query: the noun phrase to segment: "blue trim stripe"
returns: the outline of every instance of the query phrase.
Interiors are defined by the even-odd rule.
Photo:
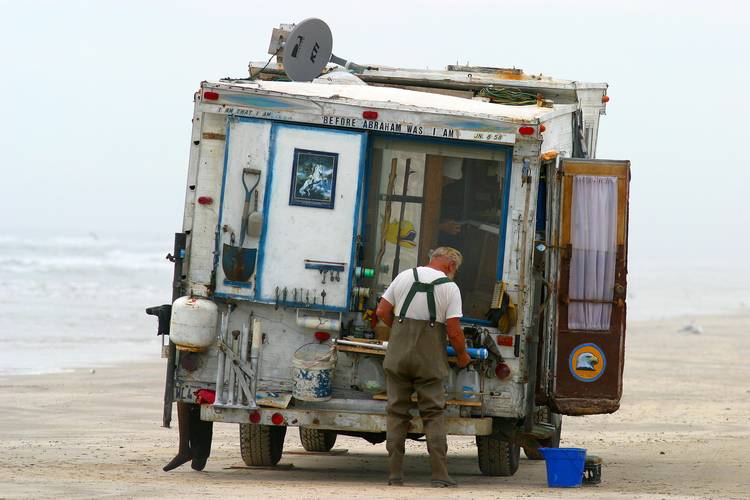
[[[261,297],[260,291],[262,286],[262,282],[265,258],[265,245],[267,237],[268,229],[269,210],[271,197],[271,190],[273,182],[273,167],[275,162],[276,152],[276,142],[277,130],[280,125],[271,122],[271,129],[269,139],[269,151],[266,172],[266,184],[264,192],[263,209],[263,219],[259,243],[254,300],[259,302]]]
[[[279,301],[279,307],[316,311],[332,312],[337,313],[346,312],[345,308],[328,306],[323,306],[319,303],[307,307],[306,303],[286,301],[288,302]],[[244,295],[224,292],[215,292],[214,297],[218,298],[249,301],[248,296]],[[257,300],[251,300],[257,303],[274,306],[277,303],[273,300],[269,300],[265,299]]]
[[[247,282],[231,281],[232,280],[225,279],[223,282],[224,285],[239,288],[252,288],[252,284]]]
[[[347,296],[346,307],[348,311],[352,308],[351,299],[353,287],[354,274],[354,270],[357,264],[356,259],[357,237],[360,233],[360,222],[366,218],[361,216],[361,209],[363,193],[363,177],[365,170],[367,154],[368,138],[366,133],[360,133],[360,156],[355,203],[353,226],[352,245],[350,259],[350,267],[347,288]]]

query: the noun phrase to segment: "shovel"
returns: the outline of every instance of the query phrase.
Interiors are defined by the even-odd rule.
[[[254,273],[257,254],[257,249],[251,249],[243,248],[245,238],[247,230],[247,222],[249,209],[252,197],[260,181],[261,175],[261,170],[250,168],[243,168],[242,182],[245,190],[245,197],[242,217],[240,225],[240,237],[239,246],[235,246],[233,237],[230,241],[230,244],[223,244],[222,257],[222,268],[227,279],[231,281],[242,282],[247,282]],[[244,177],[248,174],[258,176],[255,183],[250,189]]]

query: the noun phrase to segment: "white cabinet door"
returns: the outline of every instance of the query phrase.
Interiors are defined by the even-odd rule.
[[[366,138],[364,133],[304,126],[277,124],[272,129],[263,209],[264,219],[258,254],[255,300],[268,303],[284,303],[292,307],[308,307],[338,311],[348,309],[359,220]]]
[[[257,273],[256,265],[260,239],[258,234],[245,234],[242,242],[243,223],[242,219],[247,195],[245,184],[251,190],[257,184],[248,205],[248,210],[251,214],[257,206],[259,213],[263,203],[264,190],[268,174],[268,160],[272,122],[242,118],[229,119],[228,127],[219,221],[216,231],[215,296],[244,299],[252,299],[255,295],[255,288]],[[251,169],[257,173],[251,173],[246,169]]]

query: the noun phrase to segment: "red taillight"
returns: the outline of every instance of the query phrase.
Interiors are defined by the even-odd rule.
[[[255,424],[259,423],[261,419],[261,415],[259,411],[255,411],[251,412],[249,416],[249,419],[251,423]]]
[[[196,404],[213,404],[215,401],[215,391],[207,389],[202,389],[195,391],[196,400]]]
[[[534,133],[534,128],[529,126],[523,126],[518,129],[519,134],[527,136],[529,135],[533,135]]]
[[[365,120],[366,119],[374,120],[378,118],[378,112],[376,111],[363,111],[362,116]]]
[[[510,369],[508,365],[504,363],[498,363],[495,369],[495,373],[498,378],[498,379],[503,380],[509,377],[511,373]]]
[[[603,95],[602,98],[602,103],[608,103],[610,99],[611,98],[607,95]]]
[[[200,196],[197,200],[199,204],[204,205],[210,205],[214,202],[213,201],[212,197],[206,196]]]
[[[498,336],[496,340],[497,344],[503,346],[513,346],[513,336],[499,335]]]
[[[330,334],[326,332],[320,331],[314,333],[314,336],[317,341],[322,343],[330,339]]]
[[[539,132],[542,133],[546,131],[546,126],[544,124],[540,124],[539,128]]]
[[[219,99],[219,95],[217,92],[209,91],[205,91],[203,95],[205,101],[206,100],[217,100]]]
[[[274,413],[271,418],[271,422],[275,425],[282,425],[284,422],[284,418],[282,414],[280,413]]]

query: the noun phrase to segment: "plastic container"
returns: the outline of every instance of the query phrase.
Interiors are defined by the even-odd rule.
[[[336,360],[336,353],[334,345],[328,344],[309,343],[302,346],[295,352],[292,358],[293,397],[303,401],[326,401],[330,399],[332,394],[332,381]]]
[[[385,391],[386,387],[385,374],[382,365],[382,358],[378,358],[369,356],[361,356],[357,366],[357,377],[360,388],[365,392],[372,394],[377,394]]]
[[[549,487],[580,487],[582,483],[586,453],[586,449],[578,448],[539,448],[546,462],[547,480]]]
[[[480,400],[480,381],[479,374],[470,366],[469,366],[459,372],[456,378],[455,385],[455,389],[456,399],[467,401],[475,402]]]

